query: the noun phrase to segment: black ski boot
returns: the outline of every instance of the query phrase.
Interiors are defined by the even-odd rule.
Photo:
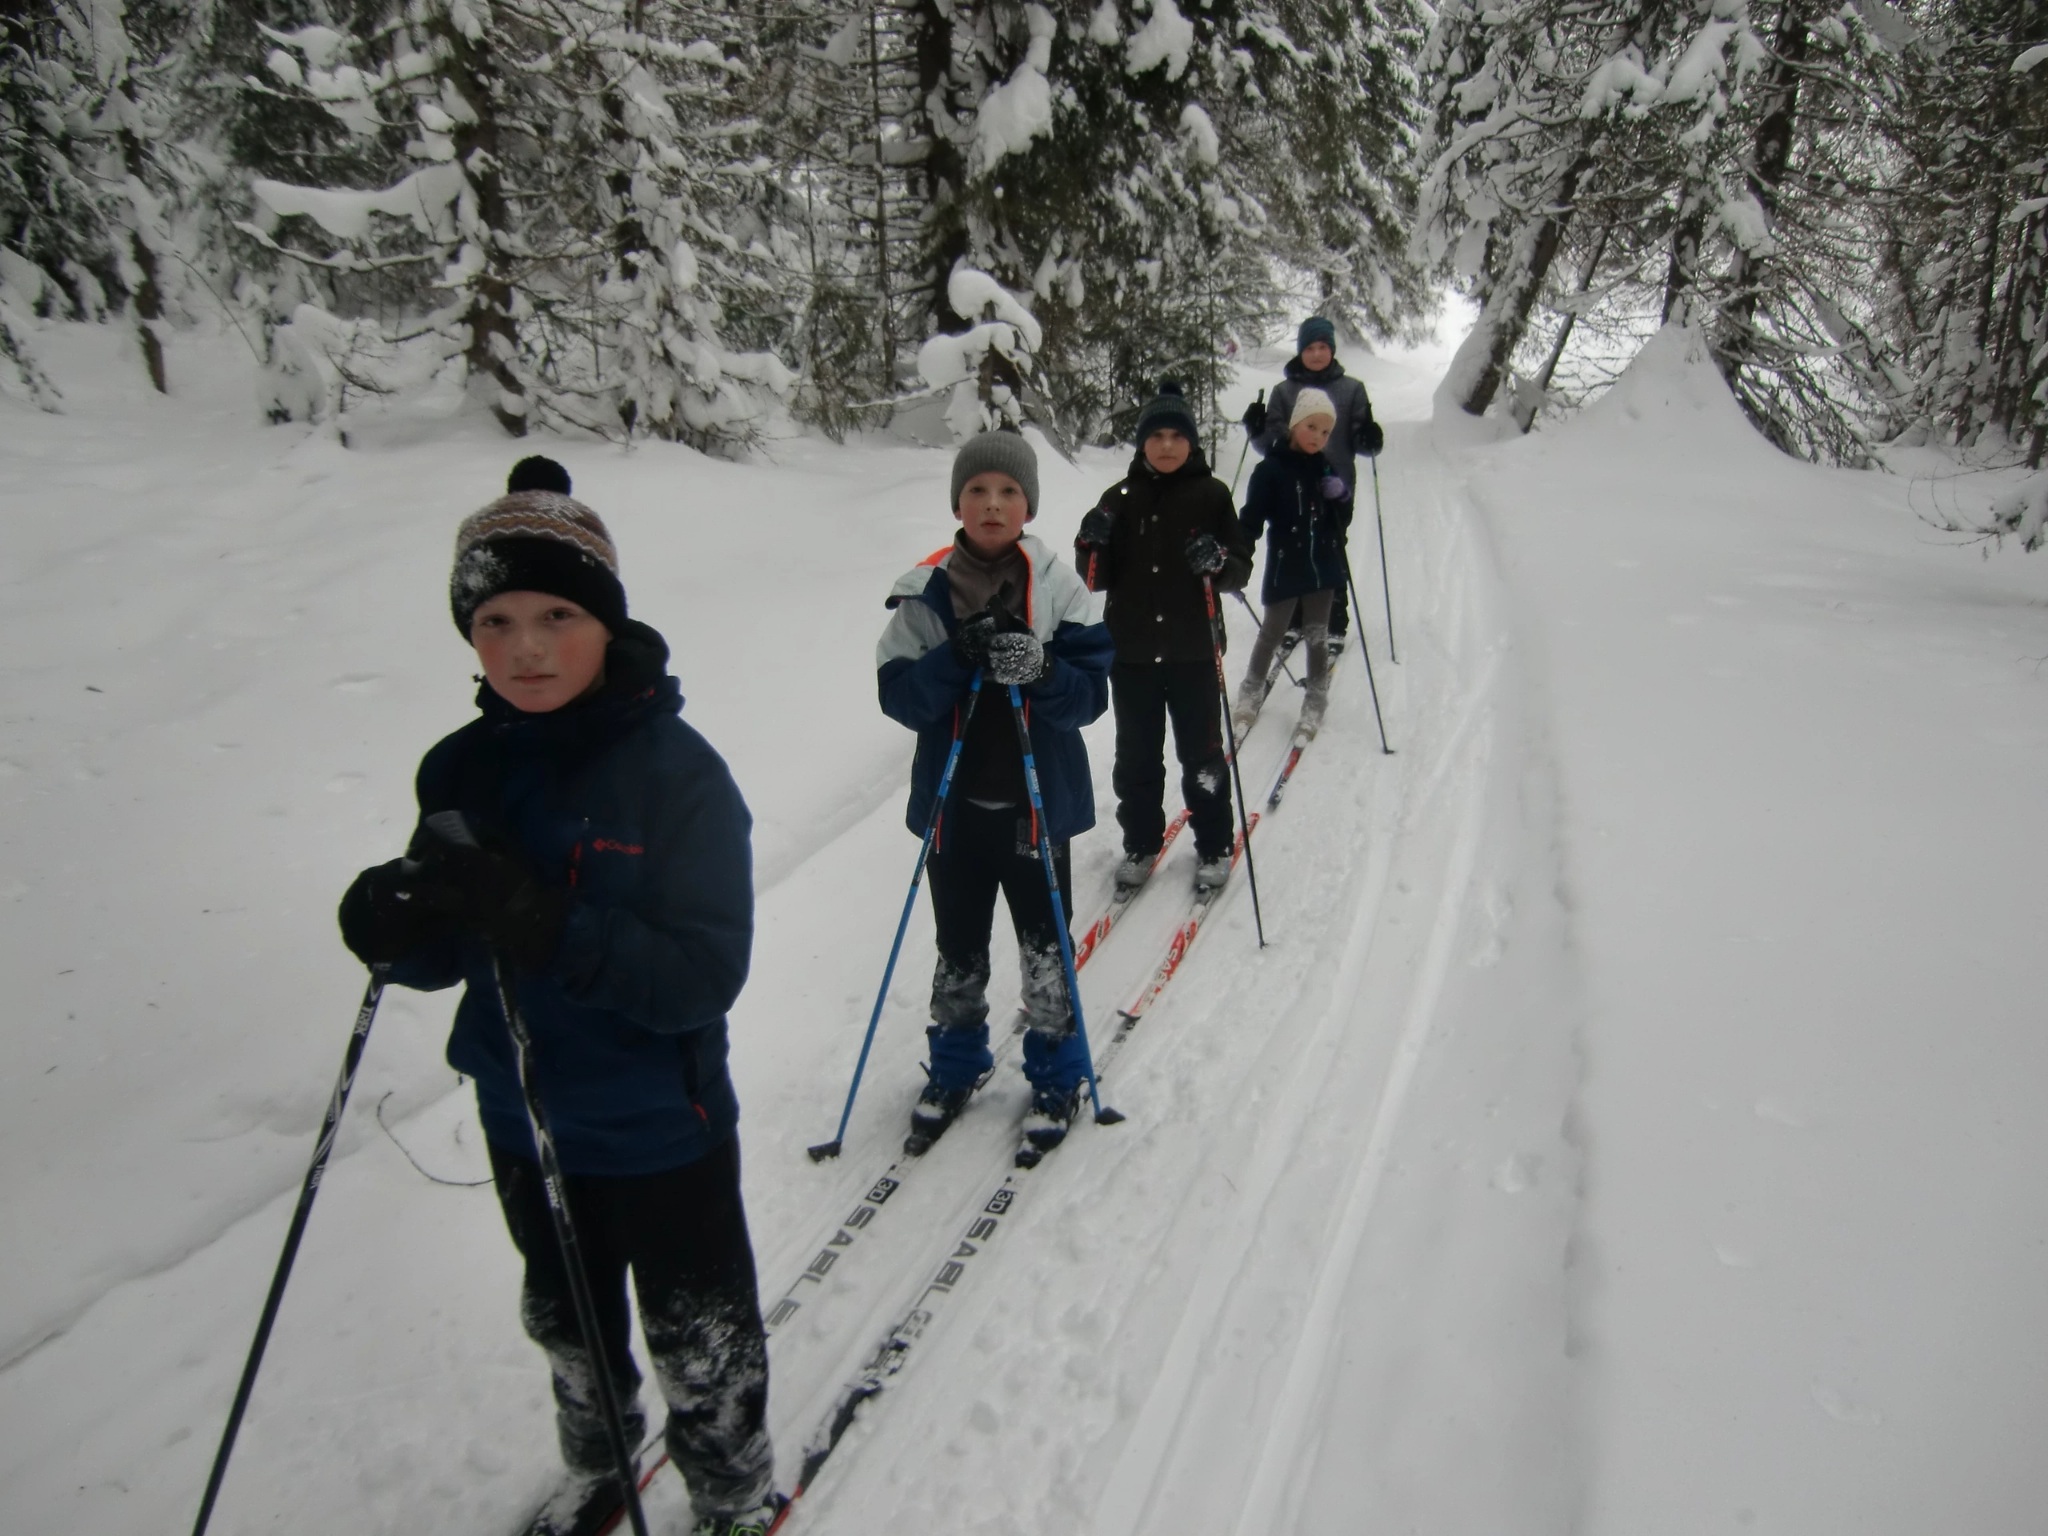
[[[624,1513],[625,1503],[615,1470],[600,1474],[572,1475],[549,1498],[526,1529],[525,1536],[596,1536],[613,1528]]]
[[[1037,1089],[1033,1094],[1031,1107],[1023,1122],[1023,1136],[1015,1157],[1015,1166],[1022,1168],[1034,1168],[1044,1156],[1062,1143],[1077,1112],[1082,1090],[1078,1086],[1069,1090]]]
[[[978,1084],[957,1088],[943,1088],[933,1080],[927,1084],[911,1114],[911,1130],[904,1143],[905,1154],[919,1157],[932,1146],[961,1113]]]

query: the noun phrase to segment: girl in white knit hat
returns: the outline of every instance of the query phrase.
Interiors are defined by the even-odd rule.
[[[1253,472],[1239,521],[1248,542],[1266,538],[1266,562],[1262,589],[1263,621],[1233,713],[1233,725],[1240,736],[1252,726],[1265,697],[1275,649],[1297,615],[1308,654],[1307,694],[1296,733],[1302,740],[1314,736],[1327,705],[1329,666],[1329,625],[1332,602],[1345,580],[1343,535],[1350,518],[1346,488],[1322,454],[1337,419],[1334,404],[1325,392],[1313,387],[1300,390],[1292,404],[1287,442],[1273,451]]]

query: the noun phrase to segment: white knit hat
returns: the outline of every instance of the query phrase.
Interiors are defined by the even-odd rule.
[[[1306,420],[1317,417],[1324,417],[1335,423],[1337,413],[1329,395],[1321,389],[1311,387],[1302,389],[1297,396],[1288,423],[1290,431]]]

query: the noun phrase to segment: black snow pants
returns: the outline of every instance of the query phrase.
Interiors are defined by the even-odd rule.
[[[695,1162],[650,1176],[570,1176],[568,1198],[628,1439],[636,1450],[646,1433],[637,1395],[641,1377],[631,1355],[626,1279],[630,1269],[653,1369],[668,1408],[665,1447],[687,1483],[698,1518],[754,1509],[770,1492],[774,1467],[766,1425],[767,1359],[753,1256],[741,1197],[738,1137]],[[552,1369],[559,1441],[564,1460],[577,1472],[605,1472],[613,1467],[597,1393],[536,1161],[491,1146],[490,1158],[505,1222],[526,1264],[521,1313],[526,1332],[545,1351]]]
[[[1082,1080],[1085,1060],[1069,1003],[1057,926],[1029,807],[986,807],[959,800],[948,805],[927,867],[936,924],[937,950],[928,1034],[932,1080],[945,1090],[969,1087],[994,1065],[989,1039],[987,990],[991,972],[990,945],[998,894],[1008,907],[1020,953],[1020,1001],[1029,1027],[1024,1044],[1024,1072],[1033,1086],[1054,1093],[1068,1092]],[[1070,889],[1070,850],[1064,841],[1053,848],[1053,860],[1063,894]]]
[[[1213,659],[1196,662],[1116,663],[1110,672],[1116,733],[1112,783],[1118,802],[1117,816],[1126,853],[1151,854],[1160,848],[1166,824],[1164,744],[1167,721],[1171,718],[1176,754],[1181,767],[1181,788],[1200,859],[1227,856],[1234,844],[1230,776],[1226,759],[1219,687]]]

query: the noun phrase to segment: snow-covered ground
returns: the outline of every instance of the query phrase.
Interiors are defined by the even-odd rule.
[[[2022,1533],[2043,1529],[2048,1418],[2048,1053],[2034,981],[2040,839],[2029,809],[2048,766],[2048,566],[1955,549],[1915,518],[1909,481],[1795,465],[1761,444],[1675,334],[1583,418],[1512,443],[1472,443],[1427,421],[1445,350],[1358,362],[1391,429],[1382,474],[1400,664],[1389,658],[1369,553],[1364,623],[1395,756],[1381,755],[1363,669],[1347,661],[1326,729],[1255,845],[1268,948],[1262,951],[1242,878],[1104,1085],[1129,1122],[1083,1132],[1026,1183],[1015,1217],[802,1504],[800,1529],[846,1533],[1684,1532]],[[356,438],[252,425],[247,361],[233,337],[180,343],[175,399],[151,399],[111,329],[40,336],[70,409],[56,417],[0,401],[0,911],[0,1168],[0,1529],[119,1536],[188,1526],[363,983],[331,926],[340,888],[403,841],[418,754],[467,712],[472,667],[444,606],[451,531],[522,452],[471,421],[389,422]],[[875,710],[870,654],[888,581],[948,536],[943,452],[797,439],[742,467],[674,449],[552,445],[617,534],[634,609],[669,634],[692,719],[727,756],[756,814],[760,923],[753,980],[733,1020],[750,1206],[766,1294],[780,1294],[890,1156],[917,1085],[929,923],[916,920],[842,1161],[817,1167],[802,1149],[831,1133],[916,847],[900,822],[909,740]],[[439,1057],[451,998],[390,994],[214,1520],[218,1532],[506,1532],[550,1475],[545,1374],[516,1324],[515,1277],[466,1098]],[[1000,1077],[849,1256],[839,1291],[775,1337],[773,1414],[786,1474],[834,1390],[908,1301],[1007,1160],[1021,1090]],[[1081,990],[1099,1036],[1157,955],[1177,903],[1155,890],[1089,967]],[[1073,468],[1045,454],[1042,534],[1060,544],[1124,457],[1091,451]],[[1076,906],[1099,901],[1117,849],[1106,829],[1076,844]],[[1267,720],[1246,744],[1247,783],[1270,776],[1285,732]],[[1107,828],[1108,721],[1091,735]]]

